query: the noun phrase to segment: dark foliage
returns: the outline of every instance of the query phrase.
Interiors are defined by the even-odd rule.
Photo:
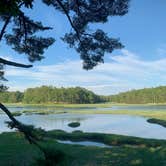
[[[1,81],[6,81],[6,79],[4,77],[3,65],[1,63],[0,66],[0,81],[3,82]],[[0,92],[3,92],[7,90],[7,87],[5,86],[1,83],[0,84]]]
[[[34,166],[64,166],[66,165],[64,161],[68,160],[67,157],[68,157],[67,154],[66,154],[60,150],[58,150],[54,147],[48,146],[47,147],[43,147],[43,149],[45,153],[45,158],[40,158],[36,159],[35,164],[34,162]]]
[[[119,49],[124,46],[119,42],[119,39],[112,38],[107,35],[104,31],[100,29],[92,30],[89,29],[89,25],[93,23],[106,23],[109,16],[123,16],[128,12],[129,0],[78,0],[72,0],[74,1],[66,0],[42,0],[42,2],[48,6],[52,6],[58,11],[63,13],[68,19],[71,25],[72,29],[69,33],[66,33],[62,39],[77,51],[83,61],[83,69],[91,69],[99,63],[104,63],[104,57],[105,52],[110,53],[115,49]],[[34,5],[34,0],[0,0],[0,19],[2,26],[0,33],[0,42],[4,38],[7,44],[13,48],[17,52],[21,54],[26,54],[31,62],[43,59],[44,50],[54,43],[55,39],[51,37],[43,37],[39,36],[36,32],[38,32],[53,29],[44,25],[39,21],[34,21],[23,12],[25,8],[32,10]],[[18,65],[20,64],[6,62],[4,59],[0,58],[0,65],[10,65],[20,67],[27,67]],[[8,29],[8,24],[12,24],[12,29]],[[2,68],[0,68],[1,74],[2,76]]]
[[[91,69],[99,63],[103,63],[104,61],[103,57],[106,52],[111,53],[115,49],[119,49],[124,46],[119,42],[119,39],[110,38],[103,30],[99,29],[95,30],[96,31],[89,30],[88,25],[92,23],[104,23],[108,21],[108,16],[122,16],[128,12],[128,6],[129,0],[78,0],[70,1],[66,0],[60,1],[62,0],[43,0],[45,4],[52,6],[57,10],[61,11],[62,13],[66,15],[73,29],[70,33],[65,34],[65,35],[62,39],[72,47],[76,49],[80,56],[83,61],[83,68],[89,70],[87,69]]]

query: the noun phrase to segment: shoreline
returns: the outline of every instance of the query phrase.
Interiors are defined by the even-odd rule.
[[[166,106],[166,103],[152,103],[138,104],[140,103],[136,104],[120,103],[115,103],[108,102],[104,103],[94,103],[80,104],[62,103],[2,103],[8,106],[35,106],[33,107],[38,106],[53,106],[57,107],[55,106],[60,107],[83,107],[87,106],[91,107],[98,106],[104,107],[119,106],[162,106],[160,105]]]

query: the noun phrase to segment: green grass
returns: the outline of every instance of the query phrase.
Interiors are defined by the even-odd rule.
[[[137,165],[142,166],[165,166],[166,164],[165,155],[166,157],[166,141],[160,140],[144,139],[133,137],[121,136],[117,135],[105,134],[87,133],[77,132],[72,133],[72,134],[61,131],[50,131],[47,136],[48,140],[40,144],[46,147],[50,147],[56,151],[61,151],[67,155],[67,157],[63,162],[62,166],[133,166]],[[42,158],[42,153],[34,146],[29,144],[20,134],[16,133],[4,133],[0,135],[0,166],[30,166],[34,162],[36,158]],[[87,146],[73,145],[61,144],[56,142],[56,138],[76,140],[86,140],[97,141],[106,143],[110,145],[115,145],[111,148],[103,148]]]
[[[40,153],[38,149],[32,145],[29,145],[28,143],[20,134],[16,133],[4,133],[0,135],[0,165],[3,166],[21,166],[25,165],[25,166],[33,162],[34,160],[38,155]]]

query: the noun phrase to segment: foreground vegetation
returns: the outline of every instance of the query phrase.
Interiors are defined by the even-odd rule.
[[[108,134],[84,133],[77,131],[72,133],[68,133],[61,131],[48,131],[47,134],[47,139],[40,145],[50,147],[56,151],[61,152],[64,156],[63,161],[58,165],[65,166],[110,166],[114,165],[119,166],[132,166],[136,165],[143,166],[165,166],[166,162],[165,158],[166,154],[166,141],[162,140],[145,139],[133,137],[123,136]],[[42,160],[43,157],[41,152],[34,146],[25,141],[22,135],[18,133],[4,133],[0,135],[0,165],[7,166],[11,165],[14,166],[26,166],[35,165],[37,166],[36,159]],[[58,139],[67,140],[81,141],[85,140],[96,141],[104,143],[108,145],[112,145],[112,148],[104,148],[87,146],[73,145],[61,144],[56,141],[57,137]]]
[[[6,103],[16,103],[20,102],[33,104],[34,102],[35,104],[42,103],[80,103],[78,104],[87,103],[99,103],[105,101],[104,97],[97,95],[90,91],[84,88],[79,87],[71,88],[58,88],[50,86],[40,86],[42,87],[31,88],[27,89],[24,93],[18,91],[14,92],[10,92],[6,91],[7,92],[0,93],[0,101]]]
[[[126,92],[120,93],[116,95],[111,95],[109,99],[112,102],[120,103],[137,104],[154,103],[166,103],[166,86],[158,86],[160,87],[152,88],[146,88],[138,90],[133,90]]]

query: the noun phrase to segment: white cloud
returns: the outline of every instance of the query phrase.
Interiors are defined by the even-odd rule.
[[[166,56],[166,44],[162,44],[157,50],[157,55],[162,56]]]
[[[152,61],[145,61],[139,58],[139,56],[127,50],[122,50],[120,55],[115,55],[110,57],[110,61],[107,62],[98,66],[94,69],[90,71],[86,71],[82,69],[81,61],[66,61],[66,62],[53,65],[37,66],[31,69],[24,69],[24,70],[13,68],[8,68],[6,71],[6,75],[9,80],[9,84],[12,90],[24,89],[29,87],[33,87],[43,85],[63,86],[67,87],[68,86],[81,86],[89,89],[99,94],[110,94],[128,90],[133,89],[155,86],[162,85],[166,84],[166,68],[165,66],[166,62],[166,58],[161,59]],[[11,82],[13,79],[18,81]]]

